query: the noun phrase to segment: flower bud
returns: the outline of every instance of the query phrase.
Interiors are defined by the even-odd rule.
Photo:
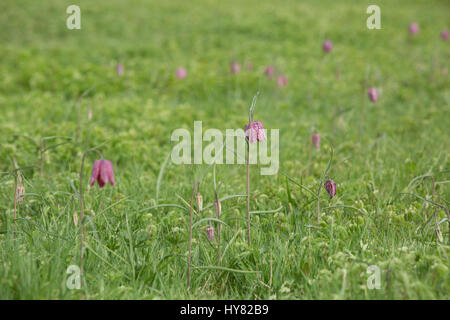
[[[221,215],[221,204],[219,199],[217,199],[216,201],[215,199],[214,206],[218,217],[219,216]]]
[[[202,211],[203,207],[203,200],[202,196],[200,192],[197,192],[196,196],[196,200],[197,208],[199,212]]]
[[[214,240],[214,228],[212,226],[208,226],[205,231],[206,231],[206,233],[210,242],[213,242]]]

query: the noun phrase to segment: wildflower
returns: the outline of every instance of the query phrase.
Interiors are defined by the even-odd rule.
[[[270,65],[271,66],[267,66],[265,70],[265,73],[271,80],[274,74],[274,70],[275,71],[274,67]]]
[[[266,136],[262,123],[258,121],[254,121],[247,125],[246,125],[245,129],[246,139],[251,143],[253,143],[257,141],[264,141],[266,140]]]
[[[334,181],[332,180],[327,180],[325,183],[325,188],[329,194],[331,199],[335,196],[336,192],[336,185]]]
[[[333,46],[332,42],[327,40],[327,42],[326,40],[323,44],[323,50],[326,52],[330,52],[332,50]]]
[[[320,135],[318,133],[314,133],[312,137],[312,141],[314,146],[315,146],[316,150],[319,150],[320,148]]]
[[[278,87],[283,87],[287,85],[287,79],[285,75],[279,75],[277,79],[277,83]]]
[[[124,68],[122,64],[121,63],[117,63],[117,68],[116,66],[117,72],[117,73],[120,77],[121,76],[124,74]]]
[[[208,226],[206,229],[206,233],[210,242],[213,242],[214,240],[214,228],[212,226]]]
[[[113,169],[112,164],[109,160],[105,160],[101,159],[102,160],[96,160],[94,163],[93,169],[91,175],[90,184],[91,188],[94,184],[96,180],[97,181],[100,188],[102,188],[105,184],[109,182],[111,185],[115,185],[114,178],[114,173]]]
[[[445,41],[447,41],[449,36],[449,34],[448,30],[443,30],[441,33],[441,38]]]
[[[187,70],[185,68],[179,67],[181,68],[178,68],[176,72],[176,76],[178,79],[182,79],[187,77]]]
[[[375,103],[376,102],[378,101],[378,94],[377,90],[373,87],[370,87],[368,91],[368,95],[371,101]]]
[[[409,25],[409,32],[411,35],[415,35],[416,34],[419,32],[419,26],[418,24],[414,22]]]
[[[196,196],[196,200],[197,206],[199,212],[202,211],[203,207],[203,200],[202,196],[200,192],[197,192]]]
[[[234,61],[234,63],[233,61],[230,67],[230,72],[233,74],[238,74],[240,71],[240,64],[238,62]]]

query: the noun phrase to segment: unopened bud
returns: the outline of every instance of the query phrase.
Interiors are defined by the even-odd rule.
[[[212,226],[208,226],[205,231],[206,231],[206,233],[210,242],[213,242],[214,240],[214,228]]]
[[[202,196],[200,192],[199,191],[196,195],[196,199],[197,207],[199,212],[202,211],[203,207],[203,200]]]

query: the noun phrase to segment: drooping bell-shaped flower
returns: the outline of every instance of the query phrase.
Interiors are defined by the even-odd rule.
[[[179,79],[183,79],[187,77],[187,70],[185,68],[181,67],[176,70],[176,77]]]
[[[287,77],[284,75],[279,75],[277,79],[277,83],[278,87],[282,87],[287,86],[288,80],[287,82]]]
[[[323,45],[323,50],[326,52],[330,52],[332,50],[333,46],[332,42],[328,40],[324,42]]]
[[[275,69],[273,66],[269,65],[270,66],[267,66],[265,70],[265,73],[271,80],[274,75]]]
[[[441,33],[441,38],[445,41],[447,41],[449,37],[449,33],[448,30],[443,30]]]
[[[312,141],[314,146],[316,150],[319,150],[320,148],[320,135],[318,133],[314,133],[312,136]]]
[[[264,141],[266,140],[266,136],[262,123],[259,121],[254,121],[247,125],[246,124],[245,131],[246,138],[250,143],[254,143],[257,141]]]
[[[97,181],[100,188],[102,188],[105,184],[109,182],[111,185],[115,185],[114,178],[114,174],[113,167],[111,162],[112,161],[100,159],[102,160],[95,160],[91,175],[90,184],[91,188],[94,184],[96,180]]]
[[[116,67],[117,73],[120,77],[121,76],[124,74],[124,68],[123,64],[119,62]]]
[[[232,63],[230,67],[230,72],[233,74],[237,74],[239,73],[241,68],[239,63],[235,61],[233,62]]]
[[[368,89],[368,95],[370,100],[375,103],[376,102],[377,102],[379,97],[376,88],[372,87]]]
[[[414,35],[418,33],[419,31],[419,25],[416,23],[414,22],[409,25],[409,33],[412,35]]]
[[[210,242],[213,242],[214,240],[214,228],[212,226],[208,226],[205,231],[206,231],[207,236]]]
[[[325,183],[325,188],[329,194],[331,200],[336,194],[336,183],[332,180],[327,180]]]

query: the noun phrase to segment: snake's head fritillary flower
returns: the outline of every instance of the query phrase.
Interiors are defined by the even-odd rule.
[[[330,52],[332,50],[333,46],[332,42],[328,40],[324,42],[323,45],[323,50],[326,52]]]
[[[100,188],[102,188],[105,184],[109,182],[111,185],[115,185],[114,178],[114,174],[113,167],[111,162],[112,161],[100,159],[102,160],[95,160],[91,175],[90,184],[91,188],[94,184],[96,180],[97,181]]]
[[[416,23],[414,22],[409,25],[409,33],[412,35],[414,35],[418,33],[419,31],[419,25]]]
[[[275,69],[273,66],[269,65],[270,66],[267,66],[265,70],[265,73],[271,80],[274,75]]]
[[[246,124],[245,131],[246,138],[250,143],[254,143],[257,141],[264,141],[266,140],[266,136],[262,123],[259,121],[254,121],[247,125]]]
[[[286,86],[288,82],[287,81],[287,77],[284,75],[279,75],[277,79],[277,83],[278,87],[282,87]]]
[[[232,63],[230,67],[230,72],[233,74],[237,74],[239,73],[241,68],[239,63],[235,61],[233,62]]]
[[[332,180],[327,180],[325,183],[325,188],[329,194],[331,200],[336,194],[336,183]]]
[[[321,149],[320,148],[320,135],[318,133],[314,133],[312,137],[312,141],[314,146],[316,149],[317,150]]]
[[[448,30],[443,30],[441,33],[441,38],[445,41],[447,41],[449,36],[449,34]]]
[[[214,228],[210,226],[208,226],[205,231],[206,231],[207,236],[210,242],[213,242],[214,240]]]
[[[121,76],[124,74],[124,68],[123,64],[119,62],[116,67],[117,73],[120,77]]]
[[[176,77],[179,79],[183,79],[187,77],[187,70],[184,68],[181,67],[176,70]]]
[[[376,102],[377,102],[379,97],[378,94],[377,90],[373,87],[372,87],[368,89],[368,95],[370,100],[375,103]]]

